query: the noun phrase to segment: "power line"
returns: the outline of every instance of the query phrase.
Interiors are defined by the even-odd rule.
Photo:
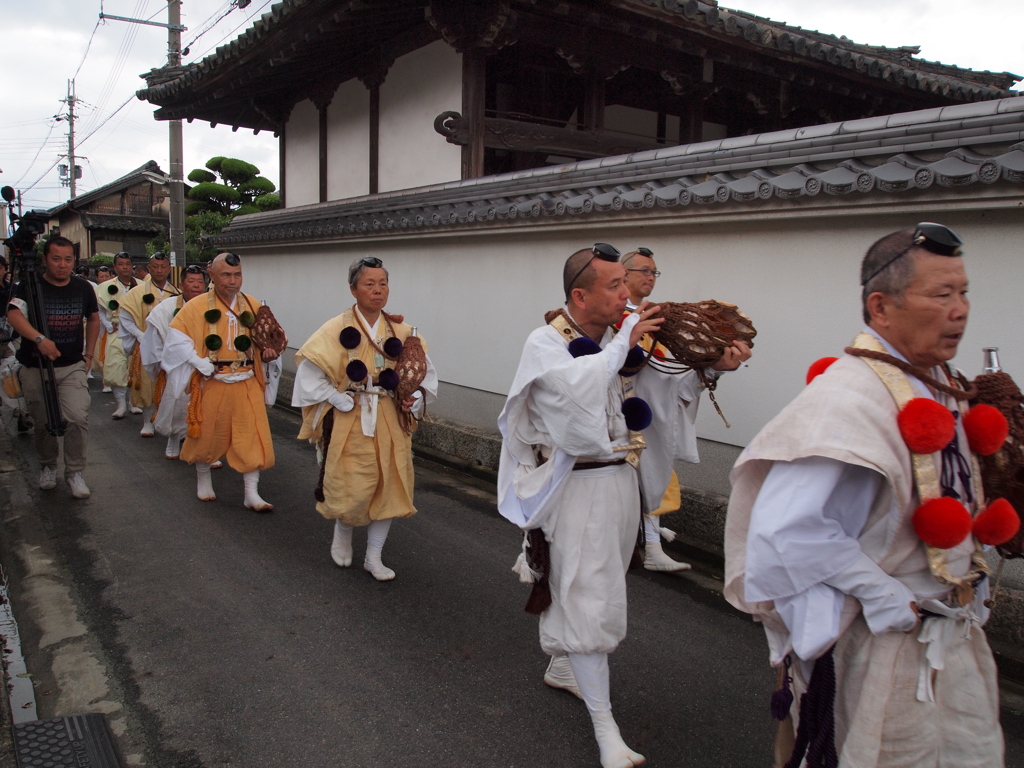
[[[54,121],[50,126],[48,133],[42,144],[37,151],[32,161],[15,184],[13,186],[16,188],[31,170],[38,158],[42,150],[46,147],[57,121]]]
[[[91,48],[91,45],[102,20],[98,19],[91,34],[81,61],[72,78],[73,81],[78,75],[85,62]]]
[[[205,56],[230,37],[236,33],[239,29],[247,24],[258,13],[264,8],[271,4],[272,0],[268,0],[256,9],[239,24],[210,47],[196,57],[197,60]]]

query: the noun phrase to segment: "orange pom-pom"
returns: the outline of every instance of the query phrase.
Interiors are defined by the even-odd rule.
[[[983,404],[972,407],[965,416],[963,421],[964,427],[971,450],[976,453],[986,456],[996,453],[1004,444],[1009,434],[1009,425],[1005,416],[995,407]]]
[[[1020,528],[1020,519],[1018,513],[1006,499],[1001,498],[994,501],[974,519],[972,529],[975,536],[982,544],[991,545],[1000,545],[1008,541],[1016,535]]]
[[[811,364],[807,370],[806,379],[806,383],[810,384],[812,380],[822,373],[835,362],[839,359],[836,357],[823,357]]]
[[[926,502],[917,508],[913,514],[912,523],[919,538],[930,546],[942,549],[948,549],[956,546],[966,538],[972,529],[972,520],[970,514],[962,503],[949,497],[940,497]]]
[[[928,398],[915,398],[906,403],[897,418],[899,429],[906,444],[916,454],[930,454],[940,450],[950,443],[955,435],[956,427],[955,417],[948,409],[937,402]]]

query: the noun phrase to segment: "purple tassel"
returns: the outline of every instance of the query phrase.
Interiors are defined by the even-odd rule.
[[[770,708],[772,716],[777,721],[783,721],[790,716],[791,707],[794,700],[794,695],[790,688],[793,679],[789,672],[791,661],[790,657],[787,655],[784,660],[785,671],[783,675],[783,679],[782,686],[773,692],[771,697]]]

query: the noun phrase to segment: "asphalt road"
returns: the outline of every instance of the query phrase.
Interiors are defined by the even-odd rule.
[[[214,473],[217,502],[198,502],[192,468],[163,458],[163,439],[139,439],[140,416],[112,422],[113,399],[97,392],[93,398],[88,480],[94,495],[86,502],[73,501],[65,484],[44,495],[34,488],[38,468],[29,439],[15,438],[15,452],[28,479],[28,493],[6,492],[9,514],[51,547],[109,688],[107,696],[120,703],[121,745],[130,762],[149,766],[275,768],[362,766],[596,766],[597,752],[583,702],[541,684],[547,658],[538,647],[536,618],[522,612],[528,590],[510,571],[521,540],[515,528],[497,516],[491,491],[431,464],[417,467],[417,516],[394,523],[383,558],[399,574],[392,583],[377,583],[360,568],[366,534],[356,531],[356,568],[338,569],[328,558],[332,526],[315,512],[312,493],[317,473],[313,448],[294,439],[298,418],[276,408],[270,413],[278,464],[263,476],[260,493],[277,508],[264,516],[242,508],[242,478],[228,468]],[[629,576],[630,634],[611,659],[613,708],[625,739],[655,766],[770,766],[773,725],[767,710],[773,682],[761,629],[728,608],[709,580],[642,573]],[[54,665],[61,642],[25,653],[38,670],[39,717],[51,716],[74,698],[46,694],[75,680]],[[1005,714],[1012,766],[1024,755],[1023,715]],[[43,633],[23,606],[26,646]],[[5,557],[19,548],[8,540]]]

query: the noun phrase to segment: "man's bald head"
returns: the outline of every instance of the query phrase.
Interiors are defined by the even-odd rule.
[[[220,253],[210,262],[208,270],[211,273],[225,266],[236,268],[240,267],[241,263],[240,257],[233,253],[227,252]]]
[[[217,255],[211,263],[208,272],[217,294],[229,305],[240,290],[242,285],[242,270],[240,257],[233,253],[225,252]]]
[[[589,289],[595,281],[597,274],[590,262],[595,258],[592,248],[586,248],[573,253],[566,261],[563,270],[563,286],[567,301],[573,288]]]

